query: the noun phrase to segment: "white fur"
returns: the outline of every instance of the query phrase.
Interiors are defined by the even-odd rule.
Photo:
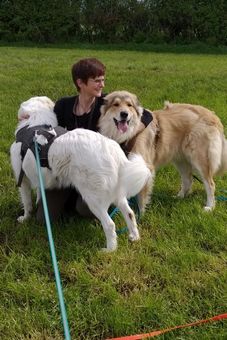
[[[116,205],[122,213],[126,221],[128,227],[130,240],[134,241],[139,239],[139,234],[134,213],[128,204],[127,198],[136,195],[142,188],[150,178],[150,172],[141,156],[137,155],[132,156],[132,160],[128,160],[118,144],[114,141],[105,137],[98,133],[83,129],[76,129],[65,134],[57,138],[50,147],[48,155],[48,160],[52,171],[46,168],[42,168],[45,186],[47,188],[74,186],[78,190],[88,205],[90,209],[101,222],[106,236],[107,244],[105,250],[112,251],[117,248],[117,237],[115,229],[115,224],[108,214],[108,209],[111,204]],[[10,150],[12,167],[18,181],[21,165],[25,173],[21,186],[20,191],[22,203],[24,207],[24,215],[17,218],[21,222],[30,216],[32,208],[31,191],[31,187],[38,189],[39,185],[37,175],[35,158],[33,154],[30,150],[27,152],[22,165],[20,154],[21,143],[13,143]],[[51,124],[56,125],[53,107],[48,106],[43,99],[39,103],[39,97],[34,97],[21,105],[22,110],[25,108],[30,117],[26,121],[27,125],[31,126],[35,122],[38,124]],[[18,131],[21,126],[26,126],[22,120],[17,129]],[[31,111],[29,110],[30,104],[31,103]]]
[[[53,115],[54,102],[49,99],[48,97],[44,96],[36,96],[38,97],[33,97],[26,101],[21,104],[19,109],[18,112],[18,118],[20,122],[19,121],[18,127],[16,131],[27,125],[31,127],[34,126],[44,124],[51,125],[52,127],[56,127],[57,125],[57,119],[55,114]],[[30,116],[27,119],[26,115]],[[26,117],[26,119],[23,118]]]

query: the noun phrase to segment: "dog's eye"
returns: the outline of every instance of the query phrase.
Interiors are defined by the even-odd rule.
[[[128,108],[129,107],[132,107],[132,104],[131,103],[127,103]]]
[[[114,106],[117,107],[119,106],[119,103],[114,103]]]

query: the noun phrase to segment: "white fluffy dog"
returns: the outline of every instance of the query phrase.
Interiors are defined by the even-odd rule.
[[[129,232],[129,240],[134,241],[139,239],[139,234],[134,213],[129,206],[127,199],[137,194],[144,186],[149,179],[151,174],[142,157],[138,155],[132,155],[131,159],[129,160],[116,142],[95,132],[83,129],[78,129],[68,132],[54,139],[49,148],[47,156],[48,160],[49,168],[42,167],[42,172],[46,189],[73,186],[78,190],[88,205],[90,209],[100,221],[104,230],[107,244],[105,250],[112,251],[117,248],[117,237],[115,229],[115,224],[108,214],[108,209],[112,203],[119,208],[125,219]],[[14,142],[10,150],[12,167],[14,171],[16,180],[18,181],[21,173],[22,168],[23,173],[20,190],[21,199],[24,209],[24,215],[17,218],[21,222],[30,216],[32,208],[31,188],[39,189],[39,184],[34,153],[28,148],[22,160],[21,151],[23,143],[19,142]],[[48,97],[34,97],[21,104],[18,115],[20,121],[16,130],[16,136],[21,129],[27,127],[28,130],[37,126],[47,125],[51,125],[53,129],[48,132],[54,135],[57,124],[56,116],[53,111],[53,103]],[[38,144],[44,144],[48,141],[45,136],[41,135],[37,137]],[[26,113],[29,117],[26,119],[22,119]]]

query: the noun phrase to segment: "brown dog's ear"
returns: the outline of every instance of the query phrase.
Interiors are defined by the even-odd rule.
[[[108,100],[104,98],[103,99],[103,103],[100,108],[100,111],[102,115],[104,115],[106,111],[106,107],[108,104]]]
[[[107,105],[108,103],[108,99],[104,98],[103,99],[103,105]]]
[[[137,112],[138,116],[142,116],[143,112],[143,107],[141,106],[137,96],[134,94],[132,96],[134,104],[134,106]]]
[[[138,114],[141,116],[143,113],[143,107],[142,106],[138,106],[137,109]]]

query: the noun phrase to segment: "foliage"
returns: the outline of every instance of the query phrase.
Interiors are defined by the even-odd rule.
[[[0,21],[1,22],[0,29],[0,35],[1,39],[11,41],[19,41],[24,40],[40,42],[53,42],[59,39],[63,39],[66,41],[72,36],[76,38],[79,36],[80,28],[78,1],[69,2],[71,1],[63,2],[56,0],[45,1],[39,0],[32,1],[28,0],[1,0]]]
[[[25,41],[44,42],[67,41],[110,42],[173,42],[188,43],[199,41],[215,45],[227,45],[227,19],[224,14],[227,10],[227,4],[225,0],[215,0],[211,1],[199,0],[184,0],[180,1],[174,0],[95,0],[49,0],[45,1],[39,0],[1,0],[0,15],[0,39],[7,41]]]

